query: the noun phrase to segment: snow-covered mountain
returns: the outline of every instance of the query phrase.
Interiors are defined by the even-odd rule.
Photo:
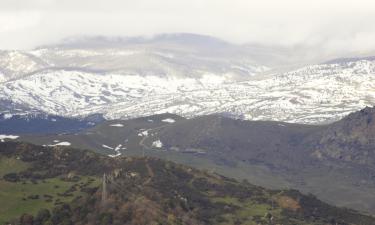
[[[270,68],[259,64],[252,53],[242,48],[242,46],[232,44],[210,37],[189,34],[160,35],[150,39],[140,38],[103,38],[99,37],[70,39],[60,44],[42,47],[31,51],[6,51],[0,52],[0,82],[25,76],[45,70],[75,70],[105,74],[139,75],[144,76],[150,75],[162,77],[199,77],[207,73],[212,73],[220,75],[227,74],[236,79],[245,79],[254,74],[268,70]]]
[[[122,118],[130,118],[166,112],[177,114],[187,117],[215,113],[224,113],[240,118],[256,120],[276,120],[303,123],[323,123],[338,119],[351,112],[375,103],[375,58],[368,58],[339,60],[305,67],[285,73],[262,75],[268,68],[257,63],[247,49],[204,36],[168,35],[152,39],[116,39],[111,41],[99,39],[76,40],[60,45],[43,47],[29,52],[8,52],[1,58],[0,83],[0,109],[4,112],[3,105],[9,111],[12,106],[23,109],[23,111],[34,110],[62,116],[83,116],[99,112],[109,119]]]
[[[0,51],[0,83],[5,81],[19,78],[25,75],[41,69],[49,65],[42,60],[29,52],[25,51]]]

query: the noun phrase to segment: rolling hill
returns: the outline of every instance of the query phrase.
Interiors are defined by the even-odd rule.
[[[144,157],[139,158],[129,157],[112,158],[88,151],[62,147],[43,147],[22,143],[6,142],[0,144],[0,185],[0,198],[2,203],[0,207],[0,223],[11,224],[122,224],[192,224],[279,224],[322,225],[329,224],[352,225],[372,225],[375,219],[352,210],[330,206],[311,195],[304,195],[294,190],[268,190],[251,184],[246,181],[241,182],[212,173],[195,169],[159,159]]]
[[[187,119],[170,114],[163,114],[128,120],[106,121],[95,127],[84,131],[71,134],[59,135],[20,135],[19,140],[25,141],[41,145],[53,145],[63,142],[79,148],[91,149],[114,157],[123,155],[132,156],[138,156],[147,155],[166,159],[208,170],[212,170],[230,177],[241,179],[246,179],[255,184],[272,188],[289,187],[313,194],[330,203],[373,213],[375,212],[374,197],[375,178],[373,129],[375,108],[366,108],[348,116],[341,120],[332,124],[316,126],[269,121],[251,121],[229,118],[224,115],[217,114]]]

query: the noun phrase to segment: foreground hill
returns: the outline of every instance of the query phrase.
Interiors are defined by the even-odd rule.
[[[315,126],[277,122],[237,120],[220,115],[211,115],[188,119],[170,114],[164,114],[128,120],[106,121],[95,127],[78,133],[62,135],[20,135],[19,140],[26,141],[42,145],[54,145],[61,143],[68,143],[75,147],[90,149],[112,156],[126,155],[131,156],[140,156],[145,155],[163,158],[196,167],[215,171],[230,177],[242,179],[247,179],[253,183],[271,188],[290,187],[300,190],[306,193],[312,193],[325,201],[341,206],[349,207],[368,212],[375,213],[375,155],[374,128],[375,108],[366,108],[358,112],[354,113],[339,121],[329,125]]]
[[[0,212],[0,222],[15,221],[10,224],[177,224],[280,224],[319,225],[331,224],[350,225],[370,225],[374,223],[375,218],[363,215],[351,210],[331,206],[320,201],[311,195],[304,195],[294,190],[272,191],[245,182],[240,182],[216,174],[198,170],[170,162],[152,158],[135,158],[127,157],[111,158],[88,151],[58,147],[44,147],[21,143],[6,142],[0,144],[0,174],[2,178],[0,182],[0,197],[1,201]]]

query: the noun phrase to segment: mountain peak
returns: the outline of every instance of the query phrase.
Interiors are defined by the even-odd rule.
[[[172,44],[176,44],[186,46],[192,46],[206,48],[210,46],[212,47],[217,46],[234,45],[227,42],[223,40],[210,36],[191,33],[166,33],[149,36],[137,36],[133,37],[119,36],[82,36],[70,37],[66,38],[59,42],[54,44],[42,46],[37,47],[37,49],[52,48],[56,47],[65,49],[78,48],[116,48],[127,47],[133,45],[147,45],[159,43]]]

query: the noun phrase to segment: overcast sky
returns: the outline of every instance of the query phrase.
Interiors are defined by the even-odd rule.
[[[186,32],[210,35],[232,42],[241,43],[254,43],[289,46],[302,45],[314,46],[331,51],[341,51],[345,50],[362,51],[375,50],[375,0],[369,0],[99,0],[0,0],[0,49],[24,49],[55,42],[66,37],[84,35],[126,36],[151,35],[161,33]]]

